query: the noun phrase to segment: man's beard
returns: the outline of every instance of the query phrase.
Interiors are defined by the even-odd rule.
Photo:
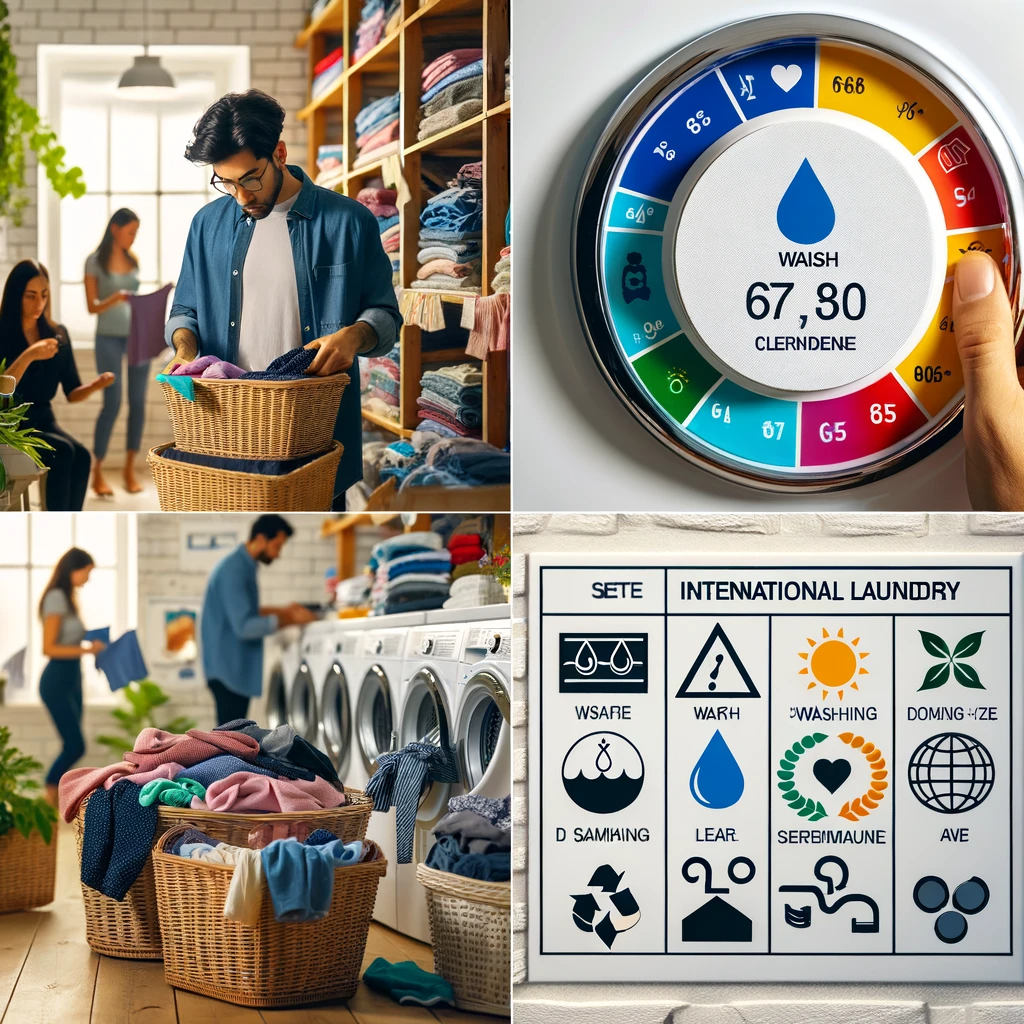
[[[266,552],[261,552],[257,556],[257,558],[262,564],[266,565],[270,565],[275,559]]]
[[[258,204],[260,208],[254,212],[249,212],[248,207],[246,211],[251,218],[256,219],[262,219],[268,216],[276,203],[283,185],[283,171],[275,165],[273,165],[274,177],[274,186],[271,194],[268,194],[267,201]]]

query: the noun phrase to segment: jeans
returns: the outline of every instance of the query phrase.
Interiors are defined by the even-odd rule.
[[[216,707],[217,726],[219,726],[235,720],[248,718],[249,697],[230,690],[220,681],[215,679],[208,679],[208,685],[213,694]]]
[[[96,334],[95,343],[95,358],[98,373],[111,372],[115,374],[115,382],[102,392],[103,404],[96,423],[94,442],[94,452],[98,460],[106,457],[110,437],[121,405],[123,368],[127,345],[127,338]],[[127,451],[138,451],[141,445],[145,419],[145,403],[150,367],[148,362],[135,366],[127,366],[129,408],[127,438]]]
[[[471,232],[480,231],[482,224],[482,193],[479,189],[459,188],[450,188],[430,200],[421,215],[421,224],[423,228],[453,232]]]
[[[40,680],[40,696],[51,717],[63,743],[63,749],[54,761],[46,776],[46,785],[57,785],[62,777],[86,751],[81,729],[83,698],[80,659],[51,659],[45,667]]]
[[[83,506],[88,485],[91,462],[89,451],[71,435],[58,425],[51,409],[47,407],[43,412],[29,418],[27,425],[36,428],[53,450],[40,450],[40,457],[49,471],[46,478],[46,506],[49,511],[80,511]]]

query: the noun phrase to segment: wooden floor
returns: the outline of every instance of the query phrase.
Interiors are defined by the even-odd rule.
[[[59,839],[56,901],[43,910],[0,915],[0,1024],[264,1024],[438,1024],[497,1024],[501,1018],[465,1013],[449,1008],[404,1007],[362,985],[351,1000],[308,1008],[261,1010],[240,1007],[172,988],[164,982],[162,962],[122,960],[94,954],[87,945],[75,846],[71,827],[63,826]],[[375,923],[371,925],[363,967],[380,955],[392,962],[411,959],[428,972],[434,969],[430,947]]]

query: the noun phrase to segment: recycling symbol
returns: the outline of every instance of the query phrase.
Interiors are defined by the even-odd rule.
[[[619,889],[625,872],[617,872],[610,864],[605,864],[596,869],[587,885],[591,891],[573,896],[573,921],[581,931],[595,933],[609,950],[618,935],[633,928],[639,923],[641,916],[640,909],[629,888]]]

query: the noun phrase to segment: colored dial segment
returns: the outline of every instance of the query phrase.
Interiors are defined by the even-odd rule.
[[[931,180],[944,211],[947,227],[953,230],[1001,223],[1004,219],[995,184],[985,165],[977,142],[972,141],[964,127],[958,127],[920,157],[920,162]]]
[[[794,45],[776,46],[746,54],[724,65],[721,69],[722,76],[745,120],[778,110],[814,106],[814,92],[815,46],[813,42],[805,42]]]
[[[696,351],[684,335],[679,334],[635,359],[632,364],[633,370],[654,399],[676,424],[681,424],[720,376]]]

